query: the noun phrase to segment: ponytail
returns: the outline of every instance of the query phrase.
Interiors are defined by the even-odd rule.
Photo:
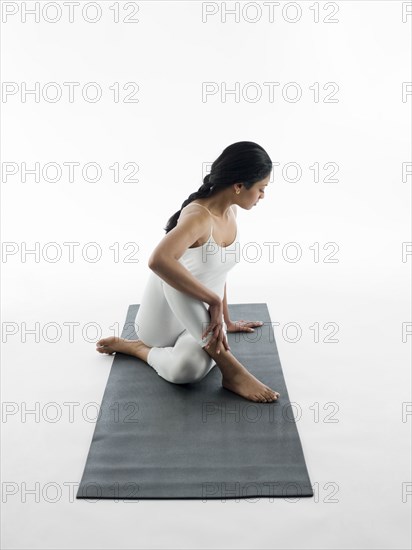
[[[203,183],[196,192],[190,194],[188,198],[183,202],[181,208],[169,219],[165,228],[166,234],[174,228],[177,224],[180,214],[184,207],[191,203],[193,201],[199,198],[205,198],[209,196],[213,190],[213,184],[211,184],[211,174],[207,174],[203,179]]]

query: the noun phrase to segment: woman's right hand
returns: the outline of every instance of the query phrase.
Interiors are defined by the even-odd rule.
[[[205,347],[209,348],[214,341],[218,341],[217,353],[220,353],[220,347],[219,343],[223,344],[226,350],[230,349],[223,326],[223,303],[224,302],[220,301],[210,305],[208,309],[211,318],[209,324],[206,328],[202,335],[202,339],[203,338],[208,335],[209,332],[214,332],[209,342]]]

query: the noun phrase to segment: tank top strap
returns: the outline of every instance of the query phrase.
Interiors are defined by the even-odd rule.
[[[200,206],[208,211],[211,217],[211,221],[213,220],[211,212],[207,208],[200,204],[192,201],[188,206],[191,204],[194,204]],[[212,237],[213,226],[213,222],[211,225],[211,228],[210,237]]]
[[[196,202],[191,201],[193,202],[189,203],[190,204],[188,205],[193,204],[203,207],[201,208],[205,208],[209,213],[210,214],[212,213],[208,210],[210,209],[208,209],[202,205]]]

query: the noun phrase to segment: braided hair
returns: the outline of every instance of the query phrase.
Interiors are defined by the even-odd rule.
[[[181,208],[170,217],[165,228],[166,234],[172,230],[177,224],[182,209],[193,201],[200,198],[206,198],[212,196],[218,192],[229,187],[235,183],[242,183],[246,189],[250,188],[257,182],[265,178],[272,171],[272,162],[266,151],[259,145],[253,142],[247,141],[240,141],[226,147],[217,159],[212,164],[210,173],[203,178],[203,183],[196,192],[191,193],[187,199],[182,203]]]

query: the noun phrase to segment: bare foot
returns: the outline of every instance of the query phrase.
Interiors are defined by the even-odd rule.
[[[139,357],[140,357],[142,351],[148,348],[142,341],[138,340],[129,340],[113,336],[101,339],[96,343],[96,350],[100,353],[106,354],[113,355],[114,352],[118,352]]]
[[[276,401],[280,395],[279,393],[274,391],[270,388],[261,382],[255,377],[245,368],[241,369],[236,369],[236,371],[231,377],[222,377],[222,386],[231,391],[249,400],[257,402],[271,402]]]

